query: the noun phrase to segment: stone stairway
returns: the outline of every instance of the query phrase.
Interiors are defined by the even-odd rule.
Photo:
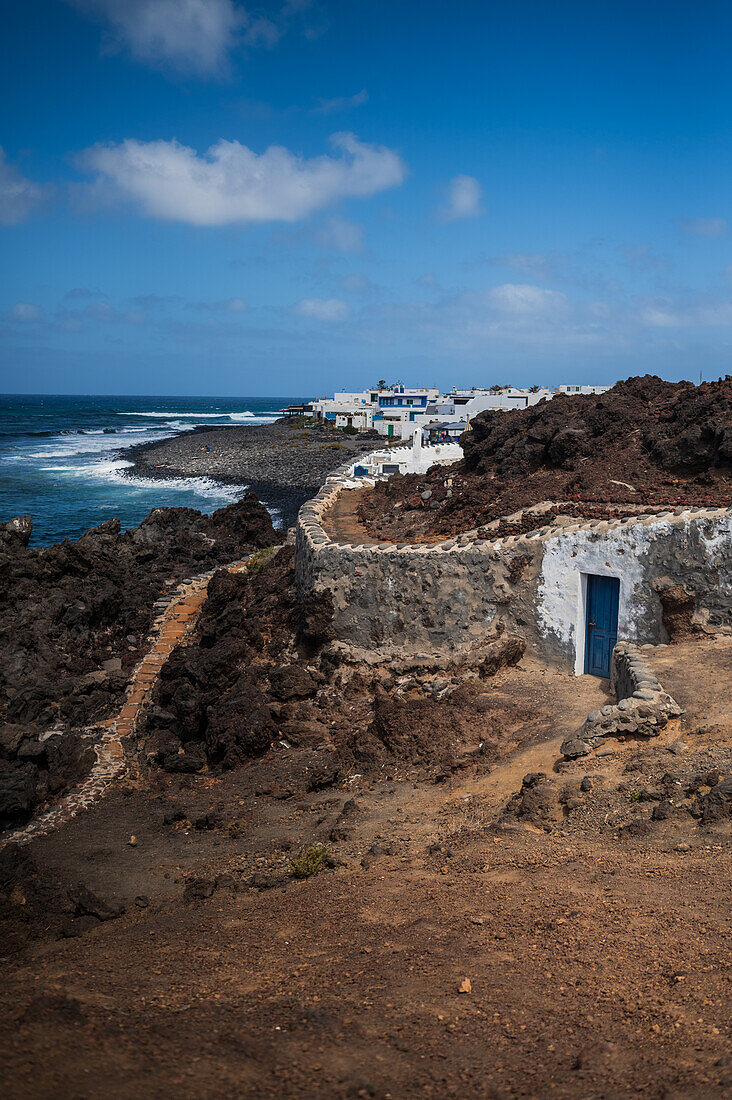
[[[116,716],[94,726],[92,730],[105,729],[96,749],[96,761],[87,777],[55,806],[19,829],[13,831],[0,839],[0,848],[10,843],[25,843],[51,832],[100,799],[110,784],[126,770],[124,742],[135,730],[142,712],[148,702],[162,667],[175,647],[181,643],[194,627],[207,594],[208,582],[217,569],[183,582],[172,598],[159,600],[155,605],[158,615],[151,630],[152,646],[133,672],[122,706]],[[233,572],[245,572],[249,556],[224,567]]]

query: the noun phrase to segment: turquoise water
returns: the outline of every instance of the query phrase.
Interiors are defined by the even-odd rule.
[[[298,398],[261,398],[215,399],[211,398],[30,396],[0,396],[0,522],[21,514],[31,514],[34,525],[31,545],[46,545],[67,537],[76,538],[91,526],[118,516],[124,529],[139,523],[152,508],[160,506],[189,506],[208,513],[239,498],[247,486],[223,486],[203,477],[172,482],[128,478],[124,472],[131,464],[118,450],[137,443],[162,439],[197,426],[229,426],[267,424],[277,417],[280,409]]]

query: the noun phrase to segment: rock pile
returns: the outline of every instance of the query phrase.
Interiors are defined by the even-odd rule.
[[[325,677],[305,656],[315,645],[329,638],[328,596],[301,605],[295,600],[293,580],[293,549],[287,545],[258,571],[237,574],[221,571],[212,578],[199,622],[197,643],[174,651],[162,670],[147,718],[149,747],[160,764],[169,771],[196,772],[208,763],[231,769],[262,753],[280,736],[296,747],[322,743],[328,731],[312,701]]]
[[[465,459],[453,467],[435,467],[426,475],[412,475],[396,480],[391,488],[378,483],[362,506],[361,515],[372,535],[400,541],[408,535],[456,534],[541,501],[580,503],[618,503],[674,506],[687,505],[710,506],[732,504],[732,377],[698,386],[688,382],[669,383],[651,375],[624,380],[600,396],[559,396],[524,410],[482,412],[471,421],[471,429],[460,437]]]
[[[39,803],[56,797],[86,774],[95,760],[93,726],[112,714],[121,702],[131,672],[147,645],[147,635],[156,613],[156,601],[187,575],[203,572],[277,540],[267,509],[253,495],[208,517],[190,509],[156,509],[137,527],[121,535],[119,520],[107,521],[74,542],[68,540],[44,549],[27,549],[32,525],[24,516],[0,528],[0,827],[24,822]]]

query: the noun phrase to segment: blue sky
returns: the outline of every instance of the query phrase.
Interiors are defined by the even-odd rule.
[[[6,0],[0,54],[3,103],[0,173],[0,390],[7,392],[301,395],[371,385],[376,378],[440,385],[606,382],[648,371],[670,378],[717,377],[732,370],[732,163],[729,131],[731,6],[725,2],[608,2],[292,0],[247,5],[225,0]]]

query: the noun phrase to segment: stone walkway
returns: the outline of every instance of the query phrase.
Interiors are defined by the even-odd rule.
[[[126,770],[124,743],[134,732],[162,667],[175,647],[181,643],[194,627],[207,593],[208,583],[216,569],[183,583],[171,599],[158,601],[154,607],[160,612],[152,627],[153,644],[132,675],[123,704],[117,715],[90,728],[90,732],[101,728],[106,730],[96,748],[97,760],[86,779],[66,795],[58,804],[23,827],[8,834],[0,842],[0,848],[10,843],[25,843],[44,835],[63,824],[98,800],[113,780]],[[233,572],[245,571],[248,557],[224,567]]]

